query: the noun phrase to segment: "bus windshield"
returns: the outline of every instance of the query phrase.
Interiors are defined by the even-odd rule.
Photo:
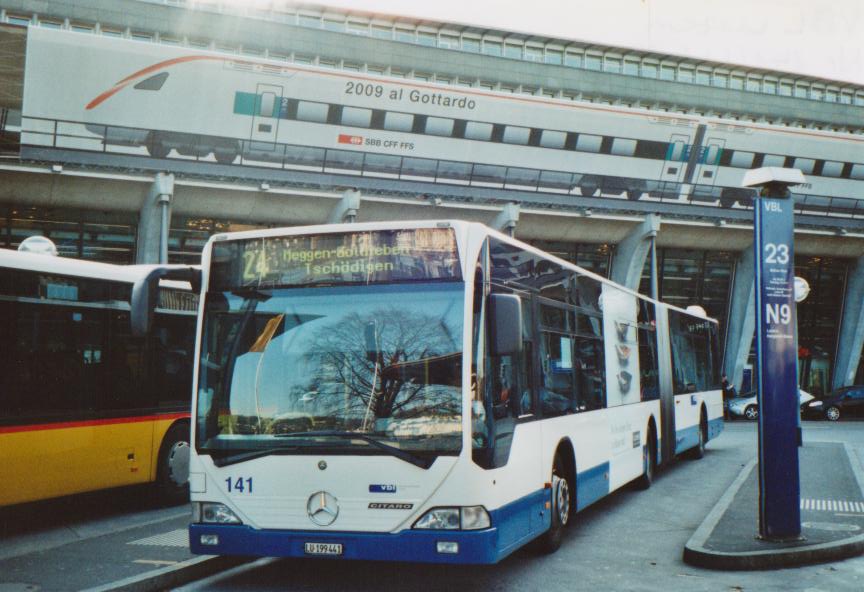
[[[208,293],[205,310],[197,409],[197,450],[224,464],[270,454],[332,453],[337,454],[381,454],[407,452],[422,458],[458,454],[461,448],[461,397],[463,309],[464,287],[460,281],[435,281],[393,284],[267,289],[249,287]]]

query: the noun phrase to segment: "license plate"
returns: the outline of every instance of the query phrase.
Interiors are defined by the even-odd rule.
[[[335,543],[324,543],[306,542],[304,545],[304,553],[312,555],[342,555],[343,551],[343,545]]]

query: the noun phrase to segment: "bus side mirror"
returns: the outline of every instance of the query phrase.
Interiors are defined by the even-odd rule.
[[[489,349],[492,356],[503,356],[521,353],[522,347],[522,318],[521,301],[519,296],[510,294],[490,294],[488,303],[490,324],[490,332]]]
[[[136,280],[133,285],[130,306],[130,321],[132,334],[137,337],[145,336],[149,333],[155,308],[158,304],[159,284],[160,279],[183,281],[189,282],[193,293],[199,293],[201,285],[201,272],[199,268],[184,266],[175,266],[171,267],[157,267],[151,270],[147,275]]]

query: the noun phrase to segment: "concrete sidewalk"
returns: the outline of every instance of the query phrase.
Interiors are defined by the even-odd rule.
[[[758,473],[755,459],[746,465],[737,478],[687,543],[684,550],[683,560],[690,564],[713,569],[736,570],[769,569],[840,560],[864,553],[864,472],[861,459],[848,445],[833,443],[807,443],[799,452],[801,483],[801,501],[802,541],[778,543],[758,540]]]
[[[189,511],[187,506],[135,512],[106,513],[102,518],[88,518],[87,505],[101,501],[108,504],[128,494],[125,490],[76,496],[10,509],[0,515],[0,591],[37,590],[44,592],[64,592],[79,590],[139,592],[169,589],[232,567],[249,559],[194,556],[188,550],[188,535]],[[70,520],[65,522],[56,514],[66,505]],[[30,530],[9,525],[14,519],[34,527]],[[41,527],[39,514],[48,514],[44,521],[48,526]],[[76,511],[84,517],[75,519]]]

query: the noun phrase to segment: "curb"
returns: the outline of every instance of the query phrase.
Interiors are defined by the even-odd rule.
[[[708,549],[704,545],[758,462],[754,458],[744,467],[739,475],[686,544],[683,553],[683,562],[700,567],[721,570],[763,570],[799,566],[804,564],[819,563],[840,560],[864,554],[864,533],[835,542],[791,547],[786,549],[759,550],[744,552],[726,552]],[[864,491],[864,475],[850,447],[844,443],[844,449],[849,458],[853,473],[863,493]]]
[[[253,561],[258,558],[246,557],[201,556],[170,566],[113,582],[100,586],[87,589],[81,592],[156,592],[187,584],[204,577]]]

